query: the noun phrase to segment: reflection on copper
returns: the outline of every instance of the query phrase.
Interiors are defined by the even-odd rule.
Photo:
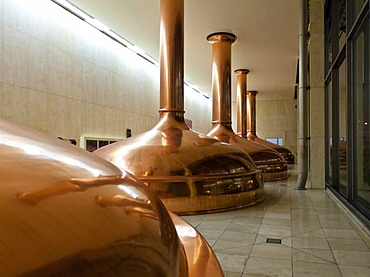
[[[265,181],[273,181],[285,179],[288,177],[288,171],[287,164],[284,158],[277,151],[272,148],[257,142],[252,142],[255,146],[257,145],[260,147],[258,152],[249,152],[256,164],[257,168],[261,169]],[[247,133],[247,120],[246,113],[248,106],[246,94],[247,88],[247,76],[250,70],[246,69],[238,69],[234,71],[237,77],[237,133],[240,137],[246,137],[242,135]],[[253,125],[255,127],[255,120]]]
[[[190,225],[182,219],[174,214],[170,213],[172,219],[176,225],[176,229],[181,241],[182,241],[186,251],[187,262],[189,265],[189,276],[197,276],[201,277],[205,276],[216,277],[223,277],[224,275],[218,261],[215,257],[211,248],[203,237]]]
[[[158,125],[146,132],[99,149],[95,153],[116,165],[127,170],[145,183],[158,195],[169,210],[178,214],[204,213],[247,206],[257,203],[263,198],[263,189],[251,191],[249,187],[260,186],[262,177],[249,156],[237,148],[201,134],[190,129],[186,124],[184,118],[184,30],[183,26],[184,6],[184,0],[161,0],[160,5],[161,16],[160,31],[160,117]]]
[[[83,179],[73,178],[66,180],[59,181],[47,187],[42,188],[36,191],[19,193],[16,194],[17,198],[21,200],[30,205],[34,205],[42,200],[47,198],[65,193],[76,191],[82,191],[95,186],[100,186],[108,184],[120,184],[123,180],[123,176],[99,176],[101,177]]]
[[[294,156],[289,149],[285,147],[277,145],[278,144],[271,143],[258,137],[256,133],[256,99],[257,91],[244,91],[247,95],[247,106],[246,115],[247,121],[246,134],[241,134],[241,136],[245,137],[249,140],[259,143],[272,148],[281,154],[288,164],[294,164]]]
[[[193,227],[184,222],[173,220],[161,201],[149,188],[130,174],[93,154],[59,140],[33,130],[0,119],[0,174],[1,178],[0,195],[0,253],[2,264],[0,268],[0,276],[165,276],[190,276],[188,272],[211,272],[218,276],[223,276],[215,256],[205,241],[195,230],[191,238],[182,231]],[[194,261],[194,252],[203,253]],[[201,269],[200,264],[206,268]]]
[[[278,153],[259,144],[251,142],[236,135],[232,129],[231,114],[231,46],[236,39],[236,36],[230,33],[221,32],[219,33],[210,34],[207,38],[212,45],[213,62],[212,73],[213,105],[212,115],[213,119],[212,124],[213,128],[208,135],[237,147],[248,153],[255,164],[257,169],[262,171],[262,174],[265,181],[270,181],[283,179],[287,178],[287,167],[286,162],[282,159]],[[257,191],[262,190],[263,184],[261,181],[260,186],[255,188]]]

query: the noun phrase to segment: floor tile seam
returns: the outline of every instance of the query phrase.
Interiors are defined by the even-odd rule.
[[[306,249],[314,249],[312,248],[298,248],[292,247],[292,250],[295,250],[303,253],[314,257],[327,262],[331,264],[338,264],[335,262],[327,260],[323,258],[308,252],[304,251]],[[334,261],[335,261],[335,258],[332,252],[331,253]],[[318,249],[321,250],[330,250],[328,249]],[[313,248],[316,249],[318,248]]]
[[[281,259],[268,257],[252,256],[248,256],[247,261],[247,263],[250,258],[255,258],[260,260],[264,260],[277,261],[275,260],[282,261],[292,261],[291,259],[289,260],[285,259]]]
[[[270,275],[262,275],[258,274],[258,275],[253,274],[249,274],[246,272],[248,261],[250,257],[249,256],[246,260],[245,265],[242,272],[242,276],[241,277],[247,276],[246,274],[248,274],[248,276],[265,276],[267,277]],[[257,259],[269,260],[273,261],[272,260],[288,261],[287,260],[275,259],[263,258],[257,257]],[[289,276],[293,276],[293,263],[294,262],[290,261],[290,265],[291,271],[292,274]],[[275,275],[274,275],[272,276],[277,276]]]
[[[370,229],[366,228],[362,222],[354,215],[350,212],[346,206],[337,198],[334,195],[330,190],[325,190],[326,194],[331,200],[337,208],[339,211],[346,219],[352,228],[363,240],[370,248]]]
[[[349,252],[353,252],[358,253],[358,252],[365,253],[370,253],[369,249],[368,251],[362,251],[357,249],[353,250],[345,250],[337,249],[333,249],[333,251]]]
[[[350,242],[355,241],[360,241],[364,243],[367,249],[368,250],[364,251],[362,252],[370,252],[370,249],[368,245],[367,246],[363,239],[359,238],[360,239],[346,238],[327,238],[328,242],[331,240],[341,240],[352,241]],[[359,251],[360,251],[362,250],[358,250]],[[357,248],[356,250],[357,252]]]
[[[292,239],[294,237],[302,236],[301,235],[310,233],[315,231],[322,230],[323,230],[322,228],[318,227],[319,228],[311,229],[307,232],[305,232],[295,235],[291,235]],[[310,237],[313,238],[323,238],[322,236],[320,237]],[[304,238],[306,237],[302,237],[300,238]],[[292,228],[293,230],[293,227]],[[323,232],[324,234],[324,231]]]
[[[263,255],[251,255],[251,254],[247,257],[252,258],[259,258],[264,259],[277,260],[292,261],[292,256],[291,256],[288,258],[284,258],[280,256],[281,257],[273,257],[269,256],[267,257]]]
[[[231,250],[246,246],[252,246],[252,249],[254,245],[252,244],[239,244],[238,246],[228,247],[227,247],[220,249],[213,248],[213,249],[216,253],[218,251]]]
[[[324,230],[325,229],[323,225],[323,223],[317,213],[317,211],[315,207],[311,197],[310,196],[309,194],[309,198],[311,202],[311,203],[313,206],[319,223],[321,227],[321,229],[324,235],[324,237],[330,250],[332,255],[333,255],[334,259],[335,260],[337,265],[338,265],[337,260],[335,258],[335,254],[334,256],[333,250],[328,240],[328,238]],[[329,200],[329,201],[333,202],[330,198],[330,201],[329,199],[325,199],[325,201]],[[338,207],[337,209],[339,210]]]
[[[216,245],[217,243],[223,235],[223,233],[224,235],[227,229],[231,224],[233,220],[231,220],[228,225],[227,225],[225,229],[221,230],[218,231],[222,231],[222,232],[218,238],[219,239],[216,239],[213,245]]]
[[[317,262],[305,261],[301,261],[298,260],[294,261],[292,267],[293,277],[297,276],[298,277],[301,275],[295,275],[294,272],[294,262],[308,263],[309,264],[318,264]],[[340,275],[340,276],[344,276],[343,275],[338,265],[339,264],[331,264],[335,266],[336,266],[337,269]]]

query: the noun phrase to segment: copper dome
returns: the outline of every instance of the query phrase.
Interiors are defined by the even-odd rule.
[[[201,213],[242,207],[252,205],[261,202],[264,196],[262,178],[254,163],[247,153],[237,148],[191,130],[184,122],[184,31],[183,27],[184,5],[184,0],[161,0],[160,47],[160,121],[154,128],[146,132],[99,149],[95,153],[128,171],[144,182],[158,195],[169,210],[178,214]]]
[[[218,262],[210,248],[201,236],[189,225],[174,215],[170,215],[156,195],[142,183],[131,175],[95,155],[65,142],[30,129],[0,119],[0,174],[1,178],[0,195],[0,253],[1,259],[0,276],[31,276],[50,275],[87,276],[102,275],[147,276],[223,276]],[[194,255],[195,248],[199,256]]]

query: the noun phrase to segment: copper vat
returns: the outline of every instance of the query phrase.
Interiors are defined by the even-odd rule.
[[[68,143],[24,127],[0,119],[0,157],[1,161],[0,174],[1,178],[0,195],[0,254],[1,258],[0,269],[0,276],[171,276],[223,276],[220,266],[212,250],[196,230],[184,221],[166,210],[159,198],[146,186],[130,174],[95,155]]]
[[[274,181],[288,178],[287,169],[287,165],[280,155],[273,150],[266,147],[260,144],[249,141],[236,135],[232,129],[231,114],[231,46],[237,39],[234,34],[223,32],[219,32],[208,35],[207,39],[212,45],[213,60],[212,73],[213,106],[212,115],[213,119],[212,124],[213,128],[208,135],[237,147],[248,153],[251,157],[256,165],[262,172],[264,181]]]
[[[262,172],[265,181],[275,181],[284,179],[288,178],[288,170],[287,163],[280,153],[272,148],[257,142],[253,142],[254,146],[258,145],[258,146],[262,147],[256,152],[248,152],[252,158],[255,162],[258,168],[262,170]],[[247,75],[250,71],[246,69],[238,69],[234,71],[237,77],[237,135],[244,137],[243,134],[246,134],[247,126],[246,116],[247,104],[246,94],[247,88]],[[263,155],[264,152],[267,155]]]
[[[160,33],[160,122],[152,129],[143,133],[99,149],[95,153],[118,166],[127,170],[150,187],[161,199],[169,211],[179,214],[201,213],[242,207],[255,204],[264,196],[261,187],[262,177],[249,156],[237,148],[191,130],[184,121],[184,30],[183,26],[184,6],[184,0],[161,0],[160,5],[161,16]]]
[[[294,164],[295,159],[293,155],[290,150],[285,147],[277,145],[278,144],[271,143],[258,137],[256,133],[256,99],[257,91],[244,91],[247,95],[246,123],[247,125],[246,129],[246,133],[240,135],[245,137],[249,140],[265,145],[272,148],[281,154],[287,162],[289,164]]]

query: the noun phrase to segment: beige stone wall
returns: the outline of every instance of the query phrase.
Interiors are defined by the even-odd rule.
[[[82,136],[125,138],[126,128],[132,129],[132,135],[148,130],[158,122],[159,96],[159,68],[145,60],[48,0],[0,0],[0,117],[23,124],[51,135],[77,139]],[[185,95],[185,116],[193,121],[193,128],[201,132],[208,132],[211,125],[211,101],[187,87]]]
[[[295,107],[297,104],[297,100],[292,99],[272,100],[258,100],[258,96],[257,94],[256,107],[256,130],[259,137],[263,139],[270,137],[279,137],[283,138],[283,145],[289,149],[297,157],[297,110]],[[233,101],[233,128],[236,132],[236,103]]]
[[[297,109],[294,107],[297,105],[297,101],[293,99],[288,99],[284,100],[256,100],[256,112],[257,116],[256,121],[256,126],[257,134],[259,137],[264,139],[268,137],[283,137],[283,145],[289,149],[293,153],[296,158],[297,156]]]

